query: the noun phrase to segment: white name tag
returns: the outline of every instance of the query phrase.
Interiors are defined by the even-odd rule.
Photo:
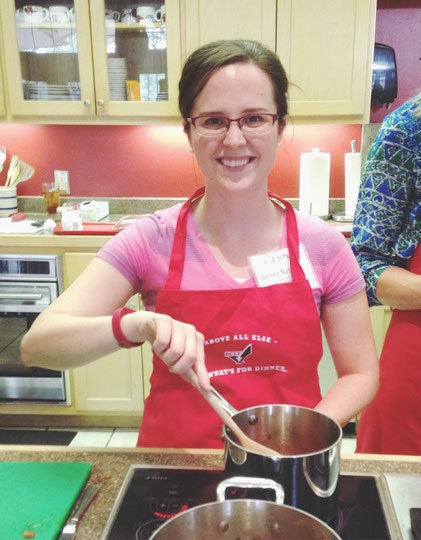
[[[292,282],[290,267],[289,252],[287,248],[261,255],[250,256],[249,258],[254,274],[256,280],[259,287],[263,287],[281,283]],[[300,264],[309,282],[312,289],[319,288],[319,284],[307,254],[304,246],[300,243],[299,252]]]

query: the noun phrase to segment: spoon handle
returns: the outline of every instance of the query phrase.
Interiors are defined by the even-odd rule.
[[[247,436],[236,423],[230,415],[223,407],[211,391],[209,392],[203,390],[200,386],[197,376],[192,369],[187,374],[191,384],[199,391],[209,404],[223,421],[226,426],[230,428],[237,438],[242,446],[249,450],[260,453],[272,456],[280,456],[279,453],[272,449],[260,444]]]
[[[219,402],[217,398],[211,392],[207,392],[202,389],[199,383],[198,377],[191,369],[188,375],[190,382],[202,395],[220,417],[229,428],[238,436],[238,430],[244,435],[242,431],[234,421],[230,415],[222,406]]]

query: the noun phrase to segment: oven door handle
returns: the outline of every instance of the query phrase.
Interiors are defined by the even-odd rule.
[[[41,293],[0,293],[0,300],[41,300],[43,296]]]

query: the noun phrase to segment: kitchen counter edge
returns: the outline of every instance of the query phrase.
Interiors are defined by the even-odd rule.
[[[0,461],[72,462],[87,462],[92,464],[92,474],[87,484],[97,484],[100,488],[99,497],[88,510],[79,527],[78,537],[91,540],[99,540],[125,477],[131,465],[136,464],[165,467],[180,467],[216,469],[224,468],[224,450],[135,448],[79,448],[51,446],[0,445]],[[378,474],[388,472],[411,474],[421,474],[421,456],[401,456],[354,454],[345,454],[341,460],[341,472],[349,473]]]

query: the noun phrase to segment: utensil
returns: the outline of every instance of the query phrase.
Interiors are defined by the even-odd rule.
[[[281,456],[278,452],[266,446],[265,446],[250,438],[245,434],[232,418],[228,412],[221,406],[221,401],[225,401],[212,386],[210,392],[206,392],[201,388],[196,374],[191,369],[188,375],[190,382],[202,395],[229,428],[235,435],[242,446],[249,451],[274,457]]]
[[[11,176],[10,177],[9,183],[7,187],[13,187],[13,186],[17,180],[19,175],[21,171],[21,169],[19,165],[16,165],[12,172]]]
[[[19,175],[17,176],[15,181],[10,180],[10,185],[15,185],[19,183],[27,180],[32,177],[35,171],[34,170],[31,166],[27,164],[18,158],[16,162],[16,168],[19,167],[20,171]]]
[[[10,162],[6,180],[5,187],[9,187],[10,180],[14,169],[15,168],[17,163],[18,157],[14,155],[12,157]]]
[[[73,516],[70,520],[64,527],[61,535],[59,540],[73,540],[74,537],[75,539],[77,526],[80,520],[83,516],[90,505],[96,497],[99,491],[99,487],[95,485],[87,487],[82,494],[80,498],[75,507]]]
[[[1,148],[0,146],[0,173],[3,169],[3,166],[6,159],[6,149],[3,145]]]

